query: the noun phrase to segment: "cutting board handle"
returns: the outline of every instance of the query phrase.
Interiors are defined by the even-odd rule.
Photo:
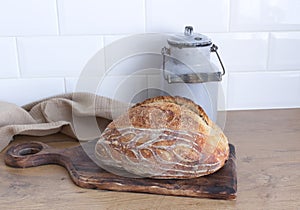
[[[15,145],[9,148],[6,153],[4,160],[6,165],[8,165],[12,167],[23,168],[32,167],[49,164],[57,164],[64,165],[66,156],[62,155],[62,149],[57,149],[49,146],[49,145],[39,142],[29,142],[27,143],[23,143]]]

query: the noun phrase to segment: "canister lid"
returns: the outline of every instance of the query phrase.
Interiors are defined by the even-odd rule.
[[[168,38],[168,40],[167,40],[169,45],[179,47],[177,48],[190,47],[201,47],[208,46],[212,44],[211,39],[204,35],[203,34],[193,33],[193,27],[191,26],[186,26],[185,29],[184,34],[173,35]]]

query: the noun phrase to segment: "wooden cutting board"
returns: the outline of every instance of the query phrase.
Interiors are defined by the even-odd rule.
[[[223,168],[213,174],[198,178],[178,180],[172,179],[168,179],[132,178],[122,177],[108,172],[99,167],[93,160],[95,158],[94,153],[94,149],[95,141],[78,146],[64,149],[59,149],[51,147],[43,143],[37,142],[33,142],[18,144],[9,148],[5,156],[5,162],[8,166],[24,168],[50,164],[57,164],[65,167],[68,171],[73,182],[77,185],[84,188],[120,191],[148,193],[167,195],[183,196],[203,198],[225,199],[228,200],[236,198],[237,188],[236,165],[235,150],[234,146],[230,144],[230,156]]]

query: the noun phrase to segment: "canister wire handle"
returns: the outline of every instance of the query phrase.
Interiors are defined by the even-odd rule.
[[[210,49],[211,52],[215,52],[217,56],[222,68],[222,72],[207,73],[189,74],[177,75],[177,77],[171,77],[168,75],[167,77],[165,70],[165,57],[166,55],[170,55],[170,49],[166,47],[163,47],[161,51],[163,58],[162,65],[163,63],[163,75],[164,79],[168,81],[168,83],[176,83],[180,82],[191,83],[201,83],[211,81],[221,81],[222,76],[226,75],[225,74],[225,68],[217,51],[218,49],[218,47],[214,44],[213,44]]]
[[[218,49],[218,45],[217,47],[214,43],[211,47],[211,52],[215,52],[221,65],[222,69],[222,76],[225,75],[225,68],[217,51]]]

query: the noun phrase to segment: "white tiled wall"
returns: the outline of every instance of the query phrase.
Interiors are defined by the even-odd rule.
[[[17,54],[16,43],[16,39],[11,37],[0,37],[0,78],[10,78],[17,77],[19,76],[18,63]]]
[[[226,32],[228,33],[208,34],[219,47],[219,50],[226,66],[226,68],[232,72],[258,71],[263,71],[267,69],[268,47],[268,42],[269,34],[265,32],[250,32],[245,33],[237,32],[238,33]],[[218,63],[215,55],[211,57]]]
[[[298,32],[272,32],[270,35],[270,41],[269,64],[269,69],[272,70],[283,70],[287,69],[294,70],[299,70],[300,68],[300,59],[299,55],[300,43],[300,31]]]
[[[42,0],[44,1],[36,0],[0,0],[0,36],[29,36],[52,35],[58,35],[57,15],[56,6],[56,0]]]
[[[78,76],[88,60],[99,50],[102,48],[102,37],[98,36],[45,36],[41,37],[25,37],[17,38],[20,67],[22,77],[30,78],[31,77],[55,77]]]
[[[289,102],[289,107],[300,107],[300,72],[293,71],[289,72],[258,72],[236,73],[231,73],[229,79],[228,84],[229,82],[228,90],[230,94],[228,96],[228,106],[232,109],[239,109],[242,107],[245,109],[257,109],[263,107],[282,108],[286,107],[287,102]]]
[[[192,25],[200,31],[203,32],[223,32],[228,30],[229,10],[229,0],[176,0],[178,1],[170,0],[146,0],[146,30],[150,32],[181,32],[186,25]]]
[[[112,42],[130,34],[153,32],[162,33],[181,33],[185,25],[192,25],[197,32],[207,34],[219,47],[219,52],[227,70],[226,77],[223,84],[227,101],[227,109],[255,109],[300,107],[300,4],[300,0],[157,0],[55,0],[0,0],[0,100],[5,100],[20,105],[55,94],[74,91],[77,79],[88,60],[98,51]],[[115,73],[106,80],[98,93],[109,96],[119,94],[121,98],[131,98],[141,90],[159,82],[154,80],[158,75],[137,75],[130,79],[124,77],[134,63],[130,61],[124,71],[119,75]],[[212,55],[213,61],[217,63],[216,57]],[[141,65],[141,60],[137,59],[139,63],[136,65]]]
[[[299,17],[300,4],[299,0],[231,0],[231,11],[230,26],[230,30],[235,31],[275,31],[290,30],[300,30],[300,15]]]
[[[144,32],[145,21],[144,2],[143,0],[109,0],[111,1],[103,0],[57,0],[58,9],[59,25],[61,34],[66,34],[70,35],[77,34],[109,34],[140,33]]]
[[[25,103],[32,102],[39,99],[62,93],[64,90],[64,80],[61,78],[32,78],[28,79],[0,79],[0,91],[1,89],[0,100],[2,101],[6,101],[17,104],[21,105]]]

